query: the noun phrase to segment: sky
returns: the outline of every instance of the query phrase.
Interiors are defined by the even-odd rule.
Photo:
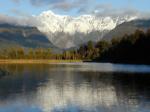
[[[50,10],[58,14],[65,15],[76,16],[84,14],[92,14],[99,13],[103,15],[106,14],[110,15],[113,13],[135,13],[139,12],[144,13],[149,13],[150,11],[150,0],[0,0],[0,15],[4,15],[22,17],[27,16],[38,15],[44,11]]]

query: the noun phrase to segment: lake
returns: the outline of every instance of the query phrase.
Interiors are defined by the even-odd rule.
[[[142,65],[127,65],[104,63],[63,63],[61,64],[6,64],[0,65],[0,112],[150,112],[150,66]]]

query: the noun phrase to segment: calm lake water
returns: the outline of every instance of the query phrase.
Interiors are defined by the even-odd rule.
[[[0,65],[0,112],[150,112],[150,66],[126,65],[107,64],[89,63],[72,63],[64,64],[38,64],[37,65],[31,64],[17,65],[13,64],[7,65]]]

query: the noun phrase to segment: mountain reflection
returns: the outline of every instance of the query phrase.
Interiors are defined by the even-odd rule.
[[[21,112],[29,111],[44,112],[80,112],[84,111],[89,112],[133,112],[141,112],[148,111],[150,107],[150,84],[149,80],[150,78],[150,74],[122,73],[103,72],[89,71],[73,71],[72,69],[78,68],[78,67],[82,69],[84,66],[52,65],[4,65],[0,67],[0,68],[9,71],[10,75],[6,75],[0,79],[0,112],[2,108],[2,110],[9,111],[6,109],[15,108],[22,108],[25,110]]]

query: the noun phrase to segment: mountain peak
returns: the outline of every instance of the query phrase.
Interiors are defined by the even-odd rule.
[[[59,15],[49,10],[50,11],[46,11],[42,12],[39,16],[36,16],[37,21],[41,24],[36,27],[39,29],[39,30],[47,35],[49,40],[57,46],[66,48],[67,45],[67,48],[74,47],[78,44],[75,43],[79,43],[82,42],[81,44],[88,41],[88,40],[97,41],[102,38],[102,37],[104,34],[104,32],[109,31],[113,29],[118,25],[124,22],[130,21],[135,19],[138,17],[125,15],[124,17],[120,16],[116,17],[107,16],[105,17],[93,15],[81,15],[76,17],[65,15]],[[84,35],[92,34],[93,36],[92,32],[99,32],[99,34],[95,35],[98,37],[90,38],[92,37],[85,38]],[[60,36],[60,33],[63,33],[63,35]],[[63,45],[62,47],[62,43],[64,43]],[[66,41],[63,40],[68,40]],[[74,36],[75,35],[77,36]],[[62,42],[63,41],[65,42]],[[71,43],[73,44],[70,44]]]
[[[73,17],[65,15],[60,15],[56,14],[53,12],[49,10],[50,11],[45,11],[38,16],[37,15],[37,19],[41,22],[41,26],[37,28],[43,32],[50,33],[63,32],[71,34],[74,34],[76,32],[85,33],[85,34],[90,32],[94,30],[95,31],[111,30],[112,29],[116,27],[116,25],[120,24],[127,21],[130,21],[137,18],[133,16],[133,17],[126,16],[122,17],[118,17],[114,18],[108,16],[106,17],[100,17],[93,15],[82,15],[77,17]]]
[[[45,11],[40,14],[49,15],[55,15],[54,12],[53,12],[50,10],[46,11]]]

